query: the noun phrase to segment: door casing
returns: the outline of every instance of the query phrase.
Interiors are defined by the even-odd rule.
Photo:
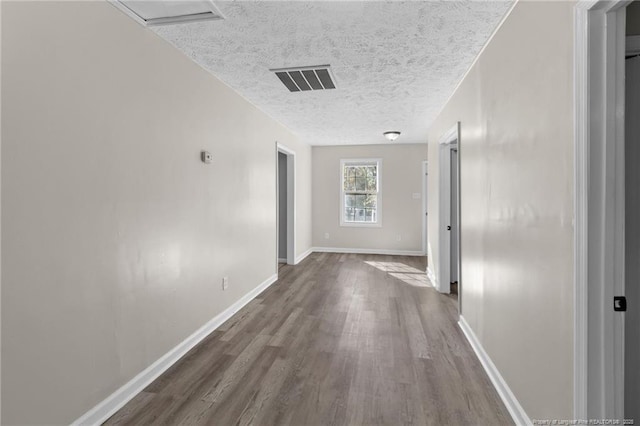
[[[279,196],[278,173],[278,153],[282,153],[286,155],[287,159],[287,235],[287,264],[294,265],[296,257],[295,246],[296,213],[295,204],[295,173],[296,167],[295,156],[295,152],[284,145],[276,142],[276,151],[275,155],[276,161],[276,248],[276,271],[278,267],[278,249],[277,249],[279,234],[279,211],[278,204]]]
[[[575,8],[574,73],[574,139],[574,239],[574,419],[622,419],[624,414],[624,315],[613,311],[613,295],[624,295],[624,101],[625,11],[630,0],[579,0]]]
[[[438,249],[439,257],[436,287],[439,292],[449,294],[451,290],[450,281],[451,273],[450,266],[451,234],[447,228],[451,223],[451,149],[458,149],[460,140],[460,122],[457,122],[451,129],[442,136],[439,142],[439,251]],[[458,211],[458,223],[454,224],[458,229],[458,285],[460,290],[461,286],[460,264],[461,262],[460,255],[460,229],[459,225],[460,211]],[[458,186],[458,197],[460,193],[460,189]],[[459,185],[460,181],[459,176],[457,180]],[[460,210],[460,205],[458,202],[458,207]],[[461,292],[458,292],[459,298]]]
[[[428,255],[428,161],[423,161],[422,164],[422,251],[424,255]]]

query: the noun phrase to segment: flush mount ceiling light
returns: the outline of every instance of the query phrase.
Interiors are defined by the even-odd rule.
[[[400,135],[402,133],[398,131],[386,131],[388,132],[384,132],[383,134],[387,140],[388,139],[391,142],[395,141]]]
[[[168,25],[208,20],[218,20],[225,18],[211,0],[191,0],[171,1],[149,0],[113,0],[111,3],[132,18],[144,26]]]

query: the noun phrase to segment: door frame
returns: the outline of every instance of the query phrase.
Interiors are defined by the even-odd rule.
[[[428,161],[424,160],[426,161],[422,161],[422,249],[423,255],[428,256],[428,244],[427,240],[428,236],[428,182]]]
[[[278,264],[279,216],[279,187],[278,183],[279,175],[279,170],[278,153],[285,154],[287,159],[287,260],[287,265],[294,265],[296,256],[295,247],[296,214],[295,201],[295,190],[296,186],[295,171],[296,173],[295,151],[280,143],[276,142],[276,151],[275,155],[276,159],[276,257],[276,269]]]
[[[439,141],[439,243],[439,263],[438,274],[436,282],[436,289],[442,293],[449,294],[451,290],[450,281],[451,274],[450,265],[451,233],[447,230],[447,226],[450,226],[451,206],[451,149],[458,149],[460,138],[460,122],[458,122],[441,137]],[[460,271],[460,230],[459,225],[460,211],[458,211],[458,285],[460,289],[461,280]],[[460,168],[458,163],[458,185],[460,182],[459,176]],[[458,197],[460,187],[458,186]]]
[[[579,419],[600,418],[619,419],[624,418],[624,316],[613,311],[613,295],[624,295],[624,122],[625,24],[627,0],[579,0],[575,8],[574,73],[574,213],[574,418]]]

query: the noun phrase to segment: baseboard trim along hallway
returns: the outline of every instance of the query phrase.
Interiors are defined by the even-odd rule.
[[[492,361],[486,352],[475,334],[463,316],[461,315],[458,323],[471,346],[475,352],[483,367],[499,395],[513,419],[516,425],[527,426],[532,426],[533,424],[531,420],[525,411]]]
[[[303,260],[311,254],[313,253],[313,248],[309,248],[308,250],[304,252],[295,259],[295,263],[296,265],[303,261]]]
[[[277,281],[278,275],[274,274],[204,325],[136,376],[78,419],[71,424],[84,426],[91,425],[99,425],[103,423],[156,379],[205,338],[272,284]]]
[[[408,256],[423,256],[426,254],[422,251],[400,250],[374,249],[350,248],[319,247],[313,247],[311,251],[321,253],[325,252],[330,253],[363,254],[389,255]]]

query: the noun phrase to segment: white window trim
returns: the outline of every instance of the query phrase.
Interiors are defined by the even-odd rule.
[[[340,178],[339,185],[340,209],[339,214],[341,227],[354,227],[377,228],[382,227],[382,158],[347,158],[340,161]],[[377,207],[376,216],[377,220],[375,223],[353,222],[344,221],[344,169],[345,164],[358,164],[356,163],[370,164],[377,163],[377,186],[378,190],[377,197]]]

